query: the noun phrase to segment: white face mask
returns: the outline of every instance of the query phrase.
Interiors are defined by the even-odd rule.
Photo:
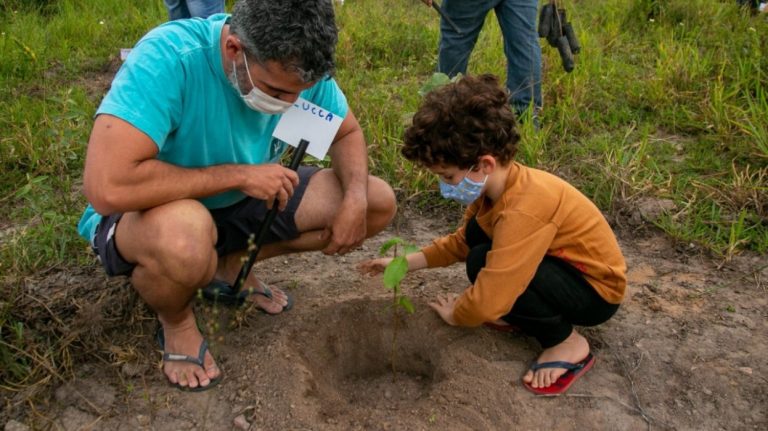
[[[284,101],[266,94],[255,85],[252,80],[249,72],[247,59],[243,50],[244,59],[247,75],[252,86],[252,90],[247,94],[243,95],[240,90],[239,83],[237,79],[237,75],[235,62],[232,63],[233,67],[234,83],[244,102],[251,109],[267,114],[281,114],[286,112],[294,103]]]

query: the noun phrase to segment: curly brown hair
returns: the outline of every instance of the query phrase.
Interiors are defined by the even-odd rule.
[[[516,129],[515,116],[509,105],[507,91],[499,85],[498,77],[488,74],[477,76],[465,76],[456,82],[445,85],[427,94],[423,103],[413,118],[412,124],[405,132],[402,153],[406,159],[427,167],[439,165],[456,166],[461,169],[467,169],[476,163],[482,155],[493,155],[501,165],[506,165],[514,157],[520,137]]]

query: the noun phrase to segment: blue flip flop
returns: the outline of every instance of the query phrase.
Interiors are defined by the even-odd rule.
[[[255,294],[263,296],[272,299],[272,291],[266,284],[259,280],[260,287],[264,290],[248,289],[236,292],[230,284],[222,281],[214,280],[207,286],[201,290],[203,298],[209,301],[225,305],[229,305],[238,306],[243,304],[248,296]],[[287,303],[283,308],[280,313],[290,310],[293,304],[293,297],[284,291],[287,299]],[[256,307],[265,314],[274,315],[279,313],[269,313],[260,307]]]
[[[199,366],[204,369],[204,361],[205,353],[209,350],[207,341],[203,339],[197,357],[181,354],[165,352],[164,346],[165,342],[163,328],[159,327],[157,334],[157,340],[163,352],[163,361],[172,361],[192,363]],[[222,373],[217,378],[211,379],[209,384],[205,386],[198,386],[193,388],[176,383],[169,382],[170,385],[175,387],[180,390],[190,392],[200,392],[205,391],[217,385],[222,379]]]

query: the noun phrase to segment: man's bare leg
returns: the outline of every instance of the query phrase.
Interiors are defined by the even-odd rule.
[[[264,245],[258,256],[258,261],[281,255],[298,252],[322,250],[329,244],[330,238],[323,238],[324,229],[331,224],[343,197],[341,186],[335,174],[329,169],[324,169],[312,176],[296,213],[296,228],[301,232],[300,236],[292,240]],[[386,228],[394,216],[397,208],[394,193],[387,183],[378,178],[369,176],[368,187],[368,206],[366,222],[367,229],[366,238],[370,238]],[[216,277],[233,284],[242,265],[242,258],[246,253],[234,253],[220,259]],[[281,290],[272,288],[273,296],[271,300],[261,295],[252,295],[248,298],[269,313],[279,313],[287,302],[287,298]],[[259,288],[253,271],[245,287]]]
[[[156,312],[163,327],[165,342],[164,351],[197,357],[203,338],[197,327],[191,304],[197,289],[208,283],[215,273],[217,261],[215,249],[216,233],[210,212],[198,202],[191,199],[172,202],[146,211],[126,213],[118,223],[115,239],[118,250],[125,260],[137,263],[131,278],[132,284],[144,301]],[[211,354],[207,352],[204,359],[204,369],[192,363],[169,361],[163,364],[163,371],[171,382],[192,388],[206,385],[221,374]]]

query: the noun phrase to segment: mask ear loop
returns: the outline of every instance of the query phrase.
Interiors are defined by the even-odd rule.
[[[243,50],[243,54],[246,71],[249,79],[249,81],[253,87],[256,87],[252,80],[249,69],[248,64],[247,58],[245,52],[245,50]]]
[[[239,81],[237,77],[236,64],[234,60],[233,59],[232,64],[233,73],[235,80],[235,85],[237,86],[237,90],[242,96],[242,91],[239,85]]]
[[[476,165],[471,165],[464,177],[464,178],[476,183],[476,181],[475,181],[470,178],[468,178],[468,175]],[[484,184],[487,182],[488,174],[486,174],[482,182]]]

